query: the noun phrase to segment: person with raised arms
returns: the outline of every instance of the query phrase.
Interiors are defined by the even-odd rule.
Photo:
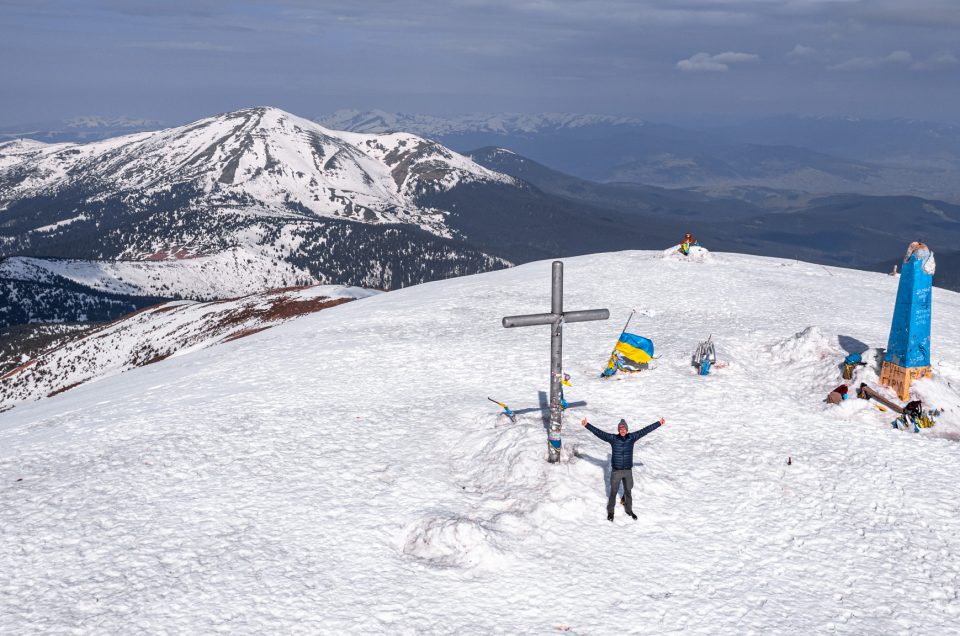
[[[635,520],[639,517],[633,512],[631,491],[633,486],[633,451],[635,443],[641,438],[666,423],[662,417],[657,421],[633,433],[629,433],[625,418],[619,421],[617,434],[607,433],[595,427],[584,418],[581,422],[583,426],[597,437],[611,445],[611,460],[610,491],[607,508],[607,521],[613,521],[616,498],[622,480],[624,487],[624,507],[627,514]]]

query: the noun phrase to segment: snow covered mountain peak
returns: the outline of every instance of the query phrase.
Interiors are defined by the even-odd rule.
[[[111,192],[144,197],[186,188],[204,197],[205,203],[226,206],[257,207],[286,213],[341,217],[371,223],[414,223],[444,236],[442,216],[418,206],[416,196],[432,191],[445,191],[461,183],[480,180],[513,183],[511,178],[489,170],[433,142],[409,134],[371,135],[340,133],[273,107],[254,107],[222,114],[179,127],[131,135],[85,144],[29,145],[23,142],[0,146],[0,201],[94,183]]]
[[[0,207],[5,217],[0,239],[0,255],[58,256],[72,259],[143,260],[229,255],[231,272],[260,263],[272,268],[282,259],[292,271],[311,273],[306,279],[299,274],[291,283],[346,283],[380,289],[505,266],[504,262],[465,244],[449,208],[435,207],[434,199],[465,185],[525,187],[513,178],[486,168],[439,144],[409,133],[371,134],[339,132],[276,108],[261,106],[224,113],[175,128],[131,134],[95,142],[46,144],[23,140],[0,143]],[[254,272],[262,290],[275,278],[267,271]]]

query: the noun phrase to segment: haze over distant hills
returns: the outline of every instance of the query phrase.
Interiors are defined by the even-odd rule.
[[[740,188],[673,190],[632,184],[591,182],[550,169],[530,159],[504,149],[486,148],[470,153],[471,158],[487,167],[524,180],[556,196],[635,214],[639,218],[656,218],[662,221],[673,220],[696,232],[697,236],[719,250],[795,258],[828,264],[875,269],[876,263],[886,263],[891,258],[899,256],[910,240],[925,240],[935,248],[949,250],[960,242],[960,205],[912,196],[880,196],[857,194],[826,195],[745,187]],[[937,284],[953,288],[957,279],[956,261],[947,261],[938,273]]]
[[[21,139],[32,139],[49,143],[65,142],[72,143],[81,143],[106,139],[131,133],[158,130],[162,127],[162,122],[148,119],[127,117],[79,116],[67,120],[54,122],[40,122],[11,125],[0,125],[0,142]]]
[[[635,118],[594,115],[548,114],[474,114],[446,117],[378,112],[340,111],[316,120],[332,127],[367,132],[403,130],[426,136],[464,153],[487,145],[507,148],[558,170],[594,181],[639,183],[672,188],[752,186],[822,193],[906,194],[960,201],[960,127],[905,119],[867,120],[853,118],[788,116],[759,119],[736,125],[716,124],[691,128],[650,122]]]
[[[699,118],[679,125],[653,122],[639,117],[560,113],[480,113],[446,116],[351,110],[341,110],[315,119],[329,129],[364,133],[407,132],[432,139],[462,153],[488,146],[504,147],[569,174],[596,181],[638,183],[670,188],[751,186],[821,193],[904,194],[960,201],[960,126],[912,119],[865,119],[852,117],[798,116],[757,117],[730,123]],[[49,142],[86,142],[161,128],[160,122],[141,118],[84,116],[56,122],[0,126],[0,141],[25,138]]]

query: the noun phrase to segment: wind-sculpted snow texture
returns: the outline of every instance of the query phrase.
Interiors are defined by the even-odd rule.
[[[564,335],[565,370],[573,377],[566,398],[589,403],[565,413],[564,463],[547,465],[544,424],[538,412],[522,412],[513,425],[485,397],[492,396],[518,411],[536,407],[548,380],[548,330],[503,330],[502,315],[542,312],[549,301],[549,262],[412,287],[335,307],[217,347],[133,370],[0,414],[0,571],[10,573],[0,587],[0,632],[22,634],[61,632],[292,633],[571,633],[822,634],[960,634],[960,443],[960,295],[934,289],[933,378],[915,384],[929,406],[947,408],[936,427],[918,434],[891,429],[892,416],[857,398],[832,407],[823,398],[840,380],[839,363],[847,350],[885,345],[898,282],[893,277],[773,259],[717,254],[702,262],[665,258],[658,252],[625,252],[566,259],[565,300],[570,307],[610,307],[611,321],[568,325]],[[642,440],[636,452],[635,522],[618,510],[614,524],[605,520],[608,447],[577,425],[581,416],[608,431],[624,416],[634,429],[661,416],[668,424]],[[598,377],[630,307],[640,310],[630,329],[653,339],[660,357],[654,370],[613,381]],[[692,350],[711,333],[726,366],[700,378],[689,364]]]
[[[237,251],[268,256],[309,272],[313,282],[394,286],[502,267],[504,263],[464,244],[446,221],[449,211],[423,205],[422,198],[467,184],[521,184],[435,143],[408,133],[376,134],[340,133],[274,108],[252,108],[204,119],[182,127],[139,133],[86,144],[45,144],[25,139],[0,144],[0,254],[106,260],[180,260]],[[355,232],[366,246],[359,254],[336,253],[319,236],[341,239]],[[436,270],[418,269],[416,255],[436,263]],[[326,275],[337,270],[350,272],[349,279],[330,280]],[[268,276],[268,266],[255,257],[257,274]],[[392,280],[375,272],[396,269]],[[410,254],[399,263],[389,255]]]

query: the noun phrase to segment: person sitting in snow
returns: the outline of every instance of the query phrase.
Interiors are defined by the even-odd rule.
[[[690,232],[686,233],[683,241],[680,245],[679,252],[684,255],[689,255],[690,248],[694,246],[699,246],[699,242],[697,242]]]
[[[625,420],[621,419],[618,425],[618,434],[614,435],[597,429],[584,418],[581,424],[597,437],[611,445],[612,452],[611,458],[610,491],[607,508],[608,520],[613,522],[616,499],[622,480],[624,487],[624,506],[627,514],[635,520],[637,516],[632,509],[632,497],[631,492],[633,485],[632,469],[633,465],[633,451],[636,441],[666,423],[664,418],[634,433],[628,433],[628,427]]]

